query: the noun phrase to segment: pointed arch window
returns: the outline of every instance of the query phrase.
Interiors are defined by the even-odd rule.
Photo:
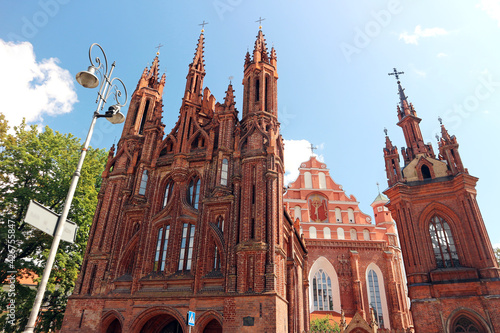
[[[315,238],[313,239],[317,238],[317,231],[315,227],[313,226],[312,225],[309,229],[309,237],[311,238]]]
[[[139,134],[142,135],[143,133],[145,124],[147,119],[148,111],[150,103],[150,99],[146,100],[146,104],[145,107],[141,121],[139,130]]]
[[[139,189],[139,195],[145,195],[147,185],[148,177],[148,171],[146,170],[144,170],[142,175],[140,184]]]
[[[195,226],[187,223],[183,223],[183,231],[182,236],[181,247],[179,256],[179,260],[178,271],[189,271],[191,270],[193,250],[194,242]]]
[[[454,241],[451,230],[447,222],[439,216],[434,216],[431,220],[429,226],[429,231],[436,261],[438,268],[456,267],[460,266],[459,260]]]
[[[318,174],[319,180],[319,188],[322,189],[326,189],[326,177],[324,173],[323,172],[319,172]]]
[[[379,327],[382,328],[384,327],[384,322],[382,308],[382,303],[379,284],[379,280],[377,274],[372,268],[368,273],[367,279],[368,279],[369,302],[371,308],[373,308],[375,316],[375,320],[377,321]]]
[[[192,179],[191,180],[188,186],[187,197],[187,202],[196,209],[198,209],[199,196],[200,192],[200,179],[196,177]]]
[[[348,208],[348,215],[349,223],[355,223],[354,212],[355,211],[351,208]]]
[[[218,216],[216,223],[218,227],[221,231],[222,232],[224,232],[224,218],[222,216]]]
[[[305,188],[312,188],[312,176],[310,172],[305,172],[304,175],[304,184]]]
[[[363,239],[366,240],[370,240],[370,231],[368,229],[364,229],[363,232]]]
[[[166,187],[165,188],[164,198],[163,203],[163,207],[165,207],[171,199],[174,185],[174,183],[172,179],[170,179],[167,183]]]
[[[331,239],[331,232],[330,228],[326,227],[323,229],[324,239]]]
[[[426,165],[422,165],[421,170],[422,175],[423,179],[431,179],[432,177],[431,178],[431,173],[429,167]]]
[[[485,332],[481,325],[470,319],[469,317],[462,315],[455,322],[451,331],[453,333],[469,332],[480,333]]]
[[[341,209],[338,207],[336,207],[335,210],[336,222],[338,223],[342,223],[342,218]]]
[[[333,311],[333,304],[332,285],[331,280],[327,273],[323,269],[319,269],[317,273],[314,275],[313,282],[313,305],[314,311]]]
[[[221,185],[226,186],[227,186],[228,180],[228,161],[225,157],[222,161],[221,172],[221,182],[220,180]]]
[[[155,253],[154,266],[153,270],[161,272],[165,270],[166,262],[166,257],[168,245],[170,228],[170,225],[166,225],[168,226],[161,227],[158,232],[157,242],[156,249]]]

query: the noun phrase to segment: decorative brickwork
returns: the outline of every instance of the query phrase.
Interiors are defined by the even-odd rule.
[[[283,206],[283,145],[277,117],[277,88],[276,53],[274,48],[268,51],[263,33],[259,30],[252,58],[248,53],[245,60],[243,117],[239,121],[231,83],[222,104],[217,102],[209,89],[202,86],[205,73],[203,54],[204,34],[200,34],[193,61],[189,66],[183,101],[177,123],[169,133],[165,135],[162,120],[162,98],[165,76],[159,77],[159,58],[155,58],[151,67],[145,69],[133,94],[121,140],[110,152],[86,253],[74,293],[69,300],[62,328],[62,332],[167,332],[180,330],[187,332],[187,311],[196,312],[196,323],[193,332],[300,332],[308,330],[307,289],[304,285],[307,267],[305,246]]]
[[[391,211],[397,224],[408,283],[409,294],[416,332],[500,332],[500,272],[477,204],[475,186],[478,179],[468,174],[461,161],[456,136],[450,136],[442,124],[442,135],[438,142],[439,154],[436,158],[430,144],[424,145],[419,126],[420,121],[413,106],[407,102],[399,81],[398,82],[402,106],[398,108],[399,126],[403,128],[407,148],[401,148],[405,167],[400,168],[398,150],[387,137],[384,152],[389,187],[384,193],[391,199],[387,206]]]

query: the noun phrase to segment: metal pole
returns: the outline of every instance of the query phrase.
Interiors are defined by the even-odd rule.
[[[57,226],[47,262],[42,277],[42,279],[38,287],[36,298],[26,327],[24,333],[32,333],[34,329],[39,310],[41,306],[48,281],[55,259],[68,214],[71,206],[72,201],[79,179],[84,160],[88,149],[95,124],[97,119],[96,114],[94,114],[86,140],[75,172],[73,176],[62,213]]]

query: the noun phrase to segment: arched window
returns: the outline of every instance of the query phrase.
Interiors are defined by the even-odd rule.
[[[333,304],[332,285],[330,277],[322,270],[324,269],[319,269],[317,273],[314,275],[313,282],[313,305],[314,311],[333,311]]]
[[[452,327],[451,333],[457,333],[468,332],[481,333],[486,332],[479,323],[476,322],[472,320],[468,316],[462,315],[457,318]]]
[[[227,186],[228,180],[228,161],[225,157],[222,161],[221,172],[221,182],[220,180],[221,185],[226,186]]]
[[[355,223],[354,214],[354,212],[352,208],[348,208],[348,217],[349,223]]]
[[[294,218],[297,219],[298,217],[299,221],[302,221],[301,216],[301,207],[297,205],[297,206],[294,207]]]
[[[148,171],[146,170],[144,170],[142,176],[139,188],[139,195],[144,195],[146,191],[146,189],[148,178]]]
[[[324,238],[327,239],[331,239],[331,232],[330,228],[326,227],[323,230]]]
[[[364,229],[363,232],[363,239],[366,240],[370,240],[370,233],[368,229]]]
[[[317,238],[316,228],[313,226],[312,225],[309,229],[309,237],[312,238]]]
[[[430,179],[431,177],[431,175],[429,167],[426,165],[422,165],[421,170],[422,175],[423,179]]]
[[[170,225],[165,226],[159,229],[158,234],[156,250],[153,270],[156,271],[160,271],[160,272],[165,270],[167,249],[169,237]]]
[[[221,231],[222,232],[224,232],[224,218],[222,216],[218,216],[216,222],[216,223],[218,227]]]
[[[305,185],[304,183],[305,188],[312,188],[312,177],[310,172],[305,172],[304,175],[304,179]]]
[[[342,223],[342,219],[341,210],[339,207],[336,207],[335,210],[336,222],[338,223]]]
[[[200,179],[196,177],[190,181],[188,188],[187,195],[187,202],[191,205],[196,209],[198,209],[198,205],[200,188]]]
[[[377,322],[380,328],[386,327],[384,325],[384,321],[382,307],[382,302],[381,297],[378,277],[375,271],[372,269],[368,271],[367,280],[369,296],[369,306],[374,309],[375,319]]]
[[[169,180],[165,188],[164,198],[163,203],[163,207],[165,207],[169,201],[172,195],[173,187],[174,183],[173,180]]]
[[[356,228],[355,230],[354,228],[350,230],[350,236],[351,240],[357,240],[357,233]]]
[[[344,232],[343,228],[339,227],[338,229],[337,227],[337,238],[341,240],[344,240],[345,238]]]
[[[319,172],[318,174],[319,178],[319,188],[322,189],[326,189],[326,178],[324,173],[323,172]]]
[[[195,225],[191,225],[187,223],[183,223],[183,229],[181,245],[179,260],[178,271],[190,271],[191,269],[193,250],[194,243]]]
[[[459,260],[451,230],[448,224],[445,220],[438,216],[434,216],[431,220],[429,226],[429,231],[433,247],[435,257],[438,268],[452,267],[456,267],[460,266]]]

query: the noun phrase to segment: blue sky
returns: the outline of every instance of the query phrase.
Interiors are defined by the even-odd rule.
[[[400,80],[422,121],[421,128],[426,142],[432,142],[437,152],[435,135],[439,128],[437,117],[441,116],[450,133],[457,136],[463,162],[471,174],[480,178],[477,188],[479,205],[493,244],[500,246],[500,225],[496,221],[497,189],[500,185],[497,175],[498,158],[500,87],[500,3],[492,0],[458,1],[367,1],[272,1],[228,0],[191,1],[89,1],[59,0],[21,1],[7,0],[0,3],[0,109],[14,125],[26,116],[30,123],[47,125],[58,131],[84,138],[90,123],[97,91],[80,87],[74,79],[75,74],[89,66],[88,47],[96,41],[104,48],[110,62],[117,61],[114,76],[122,78],[131,95],[143,70],[154,58],[157,44],[161,43],[160,70],[167,73],[164,101],[164,121],[167,132],[174,126],[180,107],[188,65],[192,60],[202,20],[209,22],[205,29],[205,82],[218,101],[222,101],[230,76],[234,77],[233,81],[237,102],[236,106],[241,113],[243,62],[247,48],[252,49],[258,29],[257,18],[264,17],[263,30],[269,46],[274,45],[278,58],[278,103],[282,134],[286,141],[287,180],[293,180],[300,162],[311,155],[306,148],[309,142],[319,147],[316,152],[326,163],[334,180],[357,198],[363,211],[372,215],[370,204],[377,194],[377,181],[384,190],[387,185],[383,161],[384,126],[398,149],[405,144],[401,129],[396,126],[397,88],[395,78],[387,75],[395,67],[405,73]],[[120,137],[122,128],[99,119],[91,145],[107,149]]]

